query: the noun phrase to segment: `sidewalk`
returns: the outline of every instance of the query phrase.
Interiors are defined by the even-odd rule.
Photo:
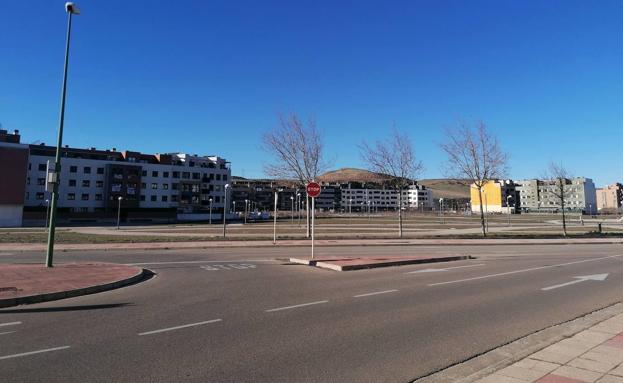
[[[89,294],[109,290],[140,281],[145,277],[146,271],[141,268],[133,266],[104,263],[70,263],[66,264],[59,264],[52,268],[48,268],[41,264],[12,264],[0,265],[0,307],[6,307],[48,301]]]
[[[320,247],[333,246],[393,246],[416,245],[439,246],[500,245],[543,245],[574,244],[623,244],[623,238],[593,238],[527,239],[455,239],[448,238],[429,239],[397,239],[330,239],[316,240],[315,245]],[[270,240],[224,240],[181,242],[114,243],[86,244],[56,244],[55,249],[61,251],[86,250],[138,250],[220,248],[258,247],[271,247],[294,246],[300,247],[311,246],[311,240],[282,240],[278,239],[276,245]],[[0,252],[43,251],[47,248],[47,244],[19,243],[2,243],[0,247]]]
[[[477,381],[479,383],[524,383],[528,382],[545,383],[623,383],[623,314],[619,314],[590,328],[539,351],[526,358]]]

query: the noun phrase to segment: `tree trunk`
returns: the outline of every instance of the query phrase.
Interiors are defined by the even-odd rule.
[[[483,237],[486,237],[487,233],[486,232],[485,220],[483,203],[482,198],[482,189],[480,186],[478,189],[478,194],[480,207],[480,211],[481,225]]]
[[[402,213],[402,188],[399,188],[399,199],[398,197],[399,205],[398,211],[399,229],[399,237],[402,238],[403,236],[403,232]]]

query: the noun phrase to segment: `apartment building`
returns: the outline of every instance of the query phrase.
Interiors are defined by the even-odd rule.
[[[550,180],[529,179],[515,181],[516,189],[519,192],[521,211],[528,213],[541,212],[556,213],[561,211],[561,201],[558,195],[559,191],[558,181]],[[588,214],[595,214],[598,206],[597,201],[596,190],[593,182],[590,178],[580,177],[569,179],[563,179],[564,187],[565,211]]]
[[[499,213],[510,214],[515,213],[519,209],[520,201],[516,188],[516,184],[511,180],[493,180],[486,182],[482,189],[482,194],[481,196],[477,188],[473,183],[470,187],[471,209],[473,213],[480,213],[481,200],[484,213]]]
[[[178,214],[189,213],[201,214],[207,210],[212,198],[212,208],[217,212],[223,210],[225,187],[231,176],[230,164],[222,157],[192,155],[185,153],[147,154],[131,151],[84,149],[65,146],[62,150],[58,205],[59,209],[59,219],[96,219],[105,217],[121,206],[124,219],[146,219],[150,217],[176,219]],[[19,144],[18,133],[10,134],[0,132],[0,174],[11,182],[7,188],[14,194],[21,192],[22,196],[19,206],[26,216],[41,219],[40,213],[46,211],[51,195],[47,183],[47,174],[56,154],[56,148],[51,146]],[[16,150],[14,145],[19,145],[22,155],[18,156],[8,150]],[[25,166],[16,169],[16,162]],[[20,187],[21,179],[25,184]],[[5,226],[17,226],[13,223]]]
[[[392,188],[381,185],[371,184],[349,183],[341,185],[341,206],[344,211],[364,211],[368,209],[381,210],[394,210],[398,208],[399,204],[399,192]],[[402,209],[411,208],[419,209],[422,208],[431,208],[433,202],[432,191],[421,185],[413,184],[402,190]]]
[[[596,188],[596,202],[598,211],[604,213],[614,213],[618,211],[621,207],[623,202],[623,185],[619,183],[614,183],[616,184],[609,185],[602,188]]]

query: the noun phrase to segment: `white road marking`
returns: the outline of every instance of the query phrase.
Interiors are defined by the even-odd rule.
[[[132,265],[136,266],[147,265],[157,265],[180,264],[189,264],[212,263],[216,263],[221,264],[231,262],[278,262],[273,259],[255,259],[253,260],[231,260],[209,261],[174,261],[156,262],[134,263],[127,263],[124,265]]]
[[[183,325],[167,328],[156,330],[146,332],[138,333],[139,336],[149,335],[159,333],[176,330],[191,327],[202,325],[219,322],[223,320],[221,319],[215,319],[213,320],[205,321],[194,323]]]
[[[577,261],[545,266],[531,268],[518,270],[507,272],[494,274],[490,274],[482,276],[450,281],[428,284],[428,286],[435,286],[458,283],[489,278],[514,274],[545,269],[556,267],[560,267],[565,266],[590,262],[595,262],[601,260],[621,257],[622,255],[615,255],[611,256],[597,258],[594,258]]]
[[[7,332],[0,332],[0,336],[3,335],[9,334],[17,332],[18,331],[9,331]]]
[[[13,358],[32,355],[42,353],[54,351],[67,349],[71,347],[69,346],[61,346],[63,347],[58,347],[40,350],[22,353],[4,356],[0,356],[0,360],[8,359]]]
[[[404,273],[406,274],[423,273],[436,272],[440,272],[447,271],[452,269],[467,268],[480,266],[484,266],[486,264],[477,264],[473,265],[469,265],[461,266],[451,267],[436,269],[423,269]]]
[[[23,323],[21,321],[17,321],[15,322],[10,322],[4,323],[0,323],[0,327],[8,326],[13,325],[18,325]]]
[[[356,295],[352,297],[356,298],[365,297],[370,296],[389,293],[400,291],[399,290],[393,289],[394,290],[389,290],[374,292]]]
[[[606,274],[599,274],[583,276],[578,276],[572,277],[576,279],[575,280],[568,282],[556,285],[543,288],[540,290],[546,291],[555,289],[571,285],[582,282],[589,281],[589,280],[596,281],[603,281],[607,278],[609,274],[605,273]]]
[[[229,264],[220,264],[208,265],[198,266],[201,268],[205,270],[211,271],[228,270],[236,269],[241,270],[252,269],[256,268],[256,265],[247,263],[243,263],[237,264],[227,263]]]
[[[272,312],[279,311],[296,308],[325,303],[328,303],[327,299],[322,301],[319,301],[301,304],[297,305],[282,307],[271,309],[265,310],[265,312]]]

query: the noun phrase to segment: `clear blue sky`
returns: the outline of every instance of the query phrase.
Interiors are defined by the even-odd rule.
[[[444,138],[444,129],[460,120],[484,120],[511,154],[511,178],[538,177],[552,160],[561,161],[575,174],[594,178],[597,185],[623,180],[621,165],[623,106],[623,3],[619,1],[343,1],[87,1],[78,2],[84,13],[74,19],[65,139],[70,146],[126,149],[147,152],[183,151],[200,154],[220,154],[232,162],[233,174],[251,177],[263,176],[262,164],[270,159],[260,148],[261,133],[275,126],[278,113],[296,112],[303,116],[315,116],[326,137],[328,155],[335,158],[335,167],[364,167],[356,147],[363,139],[374,140],[386,136],[393,122],[410,133],[415,149],[427,169],[421,177],[439,177],[444,156],[437,146]],[[66,22],[63,0],[3,1],[0,7],[0,121],[6,129],[20,129],[26,142],[54,143],[57,129]]]

